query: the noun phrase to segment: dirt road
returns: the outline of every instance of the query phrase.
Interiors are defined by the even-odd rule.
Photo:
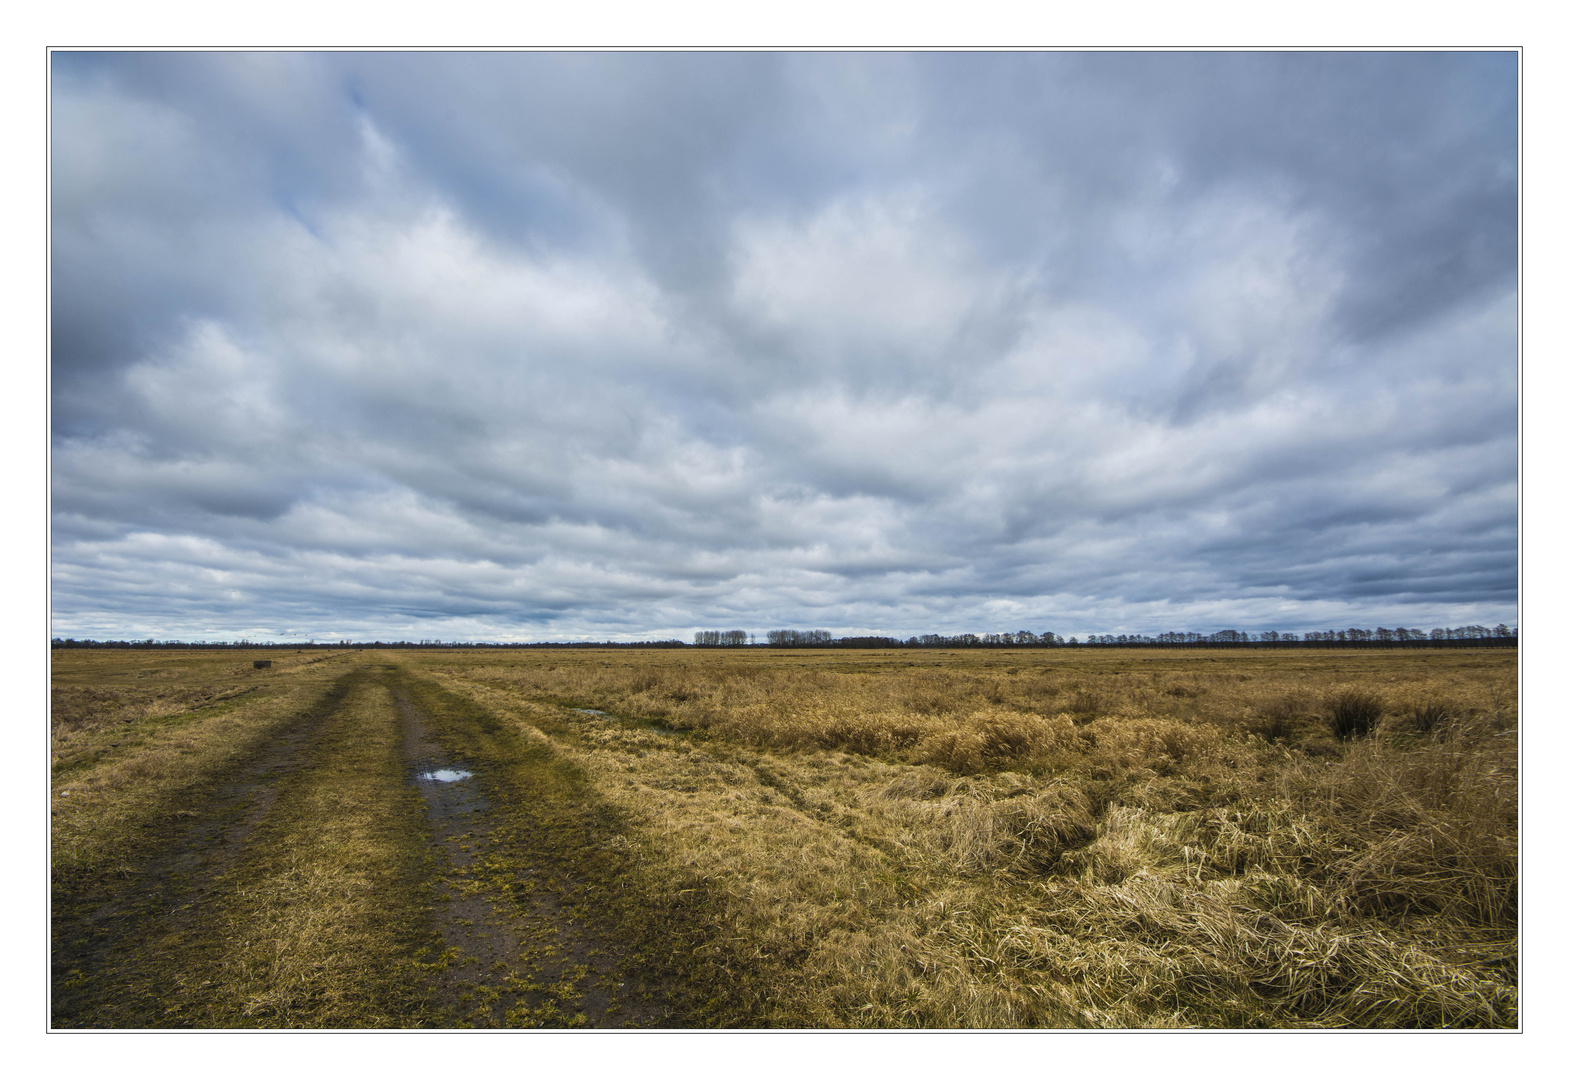
[[[348,666],[308,705],[279,719],[216,771],[191,782],[176,803],[147,807],[113,860],[56,870],[53,895],[52,1020],[55,1027],[306,1026],[310,1027],[681,1026],[682,1016],[668,994],[639,975],[631,949],[592,898],[616,886],[567,853],[585,836],[584,802],[569,773],[493,721],[410,681],[395,665],[361,661]],[[576,797],[571,806],[550,805],[551,798]]]

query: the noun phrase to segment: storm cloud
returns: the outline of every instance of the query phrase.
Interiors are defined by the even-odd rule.
[[[51,58],[53,631],[77,637],[543,640],[689,637],[694,628],[828,627],[836,633],[1115,632],[1516,622],[1517,593],[1517,58],[1515,53],[54,53]]]

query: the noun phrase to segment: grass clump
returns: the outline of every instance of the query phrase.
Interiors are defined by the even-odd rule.
[[[1423,702],[1413,710],[1412,725],[1418,732],[1427,733],[1455,718],[1455,710],[1446,704],[1435,702]]]
[[[1337,738],[1344,740],[1365,736],[1372,732],[1383,715],[1384,703],[1378,695],[1364,690],[1353,689],[1340,692],[1330,699],[1328,706],[1331,727]]]

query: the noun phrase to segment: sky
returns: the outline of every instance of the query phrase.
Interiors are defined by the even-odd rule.
[[[1517,58],[1515,52],[553,53],[53,53],[51,59],[51,619],[56,636],[201,640],[689,640],[695,629],[826,628],[837,634],[1094,633],[1516,624],[1518,596]]]

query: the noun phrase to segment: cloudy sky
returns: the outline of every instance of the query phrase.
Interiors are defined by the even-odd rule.
[[[693,629],[827,628],[838,634],[1034,630],[1067,634],[1517,622],[1517,65],[1515,53],[221,53],[52,55],[52,619],[57,636],[185,638],[689,639]]]

